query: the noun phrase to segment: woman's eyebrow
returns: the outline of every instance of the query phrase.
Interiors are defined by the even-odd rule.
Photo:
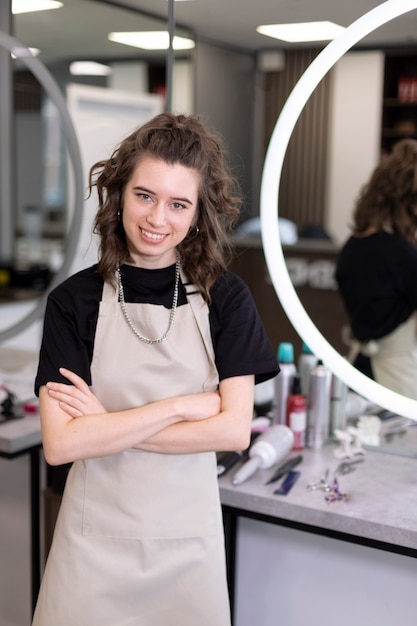
[[[150,195],[156,195],[156,192],[153,191],[141,185],[138,185],[133,188],[136,191],[142,191]],[[192,201],[186,197],[178,197],[174,196],[170,198],[173,200],[187,203],[191,205],[192,205]]]

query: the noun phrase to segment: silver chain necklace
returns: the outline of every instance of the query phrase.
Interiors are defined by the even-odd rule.
[[[120,306],[124,317],[128,325],[139,340],[147,344],[159,344],[166,340],[172,328],[176,312],[178,302],[180,267],[179,255],[177,254],[176,259],[174,292],[167,331],[160,337],[156,339],[150,339],[140,334],[134,325],[127,312],[121,275],[120,266],[117,270],[118,274],[118,286]]]

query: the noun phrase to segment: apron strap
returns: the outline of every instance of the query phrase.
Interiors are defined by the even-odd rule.
[[[353,363],[360,353],[367,357],[371,358],[377,354],[379,350],[379,346],[377,340],[360,341],[355,338],[349,325],[344,325],[342,328],[342,339],[346,346],[350,349],[346,358],[349,363]]]
[[[209,315],[208,305],[202,296],[200,291],[194,284],[189,282],[181,270],[181,280],[186,292],[187,300],[192,310],[207,352],[212,360],[213,366],[215,363],[214,349],[210,329],[210,324],[208,319]]]
[[[106,281],[104,281],[102,295],[102,301],[109,302],[114,301],[118,302],[118,291],[117,287]]]

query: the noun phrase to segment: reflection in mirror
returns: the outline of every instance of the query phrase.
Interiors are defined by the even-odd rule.
[[[390,154],[384,156],[374,170],[359,196],[354,210],[352,234],[341,249],[338,260],[336,274],[339,290],[349,316],[351,331],[349,339],[350,349],[350,361],[380,383],[411,398],[417,399],[417,299],[416,286],[417,280],[416,217],[417,141],[410,138],[395,143]]]
[[[339,59],[347,51],[369,32],[399,15],[417,7],[417,2],[400,3],[389,0],[368,13],[354,23],[340,36],[324,49],[303,75],[284,106],[274,130],[268,150],[263,173],[261,200],[261,220],[263,241],[266,259],[274,287],[288,316],[300,336],[334,373],[351,388],[374,402],[401,415],[417,420],[417,402],[379,385],[353,368],[324,338],[307,314],[296,294],[287,271],[280,243],[280,237],[276,215],[276,205],[279,194],[280,177],[287,146],[297,120],[306,102],[320,81]]]
[[[6,33],[0,32],[0,46],[13,55],[25,65],[39,81],[59,111],[68,151],[69,161],[72,166],[72,178],[74,186],[73,201],[74,201],[72,221],[65,247],[65,255],[60,263],[60,267],[51,282],[51,287],[59,282],[65,276],[74,253],[81,224],[82,184],[81,160],[76,135],[62,94],[51,75],[40,61],[20,42]],[[0,331],[0,339],[5,340],[27,328],[34,321],[38,319],[42,312],[44,300],[33,296],[29,299],[28,308],[23,308],[23,316],[20,320],[18,309],[5,309],[9,314],[9,321],[8,328]],[[32,271],[39,275],[40,265],[27,264],[23,269],[11,254],[9,264],[3,268],[2,273],[5,291],[10,290],[12,295],[21,291],[18,284],[12,284],[11,278],[20,277],[24,270],[29,271],[29,280],[32,281]],[[15,196],[11,194],[2,196],[2,218],[7,226],[12,227],[12,221],[6,219],[12,212]],[[41,240],[42,233],[38,218],[30,227],[31,240]],[[36,290],[41,291],[40,286],[31,282],[26,291],[33,294]],[[35,159],[40,156],[35,151],[31,156]],[[10,235],[15,235],[14,225],[10,230]],[[14,251],[14,240],[10,250]],[[11,146],[7,144],[9,150],[12,154]],[[9,297],[8,305],[13,300]],[[25,300],[24,294],[21,300]]]
[[[280,216],[293,218],[299,237],[296,245],[283,245],[286,265],[299,298],[317,328],[340,354],[347,355],[349,351],[343,331],[349,320],[333,276],[340,245],[348,238],[354,204],[360,189],[379,160],[382,152],[399,136],[400,130],[395,130],[395,120],[389,119],[385,112],[410,115],[411,107],[399,106],[395,96],[399,75],[417,73],[415,55],[403,51],[359,49],[346,54],[333,66],[316,87],[295,125],[284,160],[279,192]],[[274,122],[292,88],[300,76],[300,68],[306,68],[317,55],[315,51],[306,50],[287,53],[285,70],[266,76],[266,114],[265,144],[269,141]],[[278,340],[278,322],[282,317],[274,317],[273,343]],[[384,116],[381,120],[381,94],[384,94]],[[301,343],[294,332],[296,348],[301,349]],[[402,386],[400,393],[416,397]],[[391,387],[385,379],[383,385]]]
[[[373,415],[366,415],[360,416],[355,425],[359,429],[363,448],[386,453],[400,456],[405,456],[417,458],[417,422],[406,418],[401,417],[389,411],[383,410],[375,411]]]
[[[68,186],[67,181],[67,162],[65,144],[59,114],[56,107],[33,75],[26,70],[14,70],[15,105],[14,116],[15,126],[16,214],[15,250],[14,255],[17,266],[36,264],[42,268],[55,272],[62,266],[65,234],[68,226],[67,203]],[[42,282],[39,287],[46,287]]]

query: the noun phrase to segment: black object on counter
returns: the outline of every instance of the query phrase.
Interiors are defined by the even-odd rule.
[[[303,458],[300,454],[297,456],[292,458],[287,461],[278,467],[276,471],[272,476],[265,484],[267,485],[277,481],[289,472],[301,462]]]

